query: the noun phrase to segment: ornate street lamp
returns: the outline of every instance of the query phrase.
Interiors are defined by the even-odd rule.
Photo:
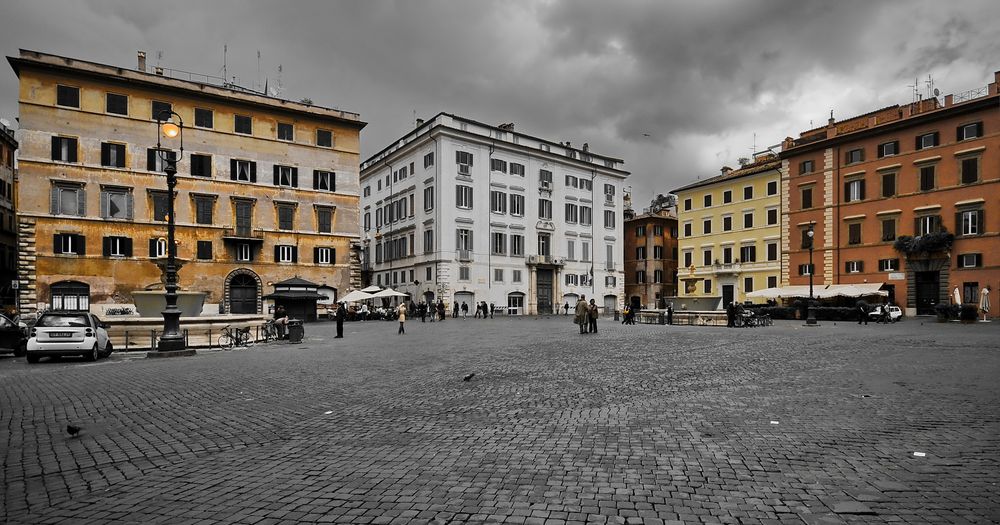
[[[177,274],[175,228],[175,205],[176,167],[177,160],[183,157],[183,122],[179,114],[171,110],[164,110],[157,115],[157,144],[156,155],[163,164],[166,175],[168,192],[167,225],[167,262],[164,269],[165,279],[165,292],[166,307],[162,313],[164,321],[163,333],[156,348],[158,356],[177,355],[193,355],[195,351],[186,349],[185,341],[180,329],[179,320],[181,313],[177,306]],[[179,154],[175,156],[161,148],[160,133],[166,138],[179,138]],[[176,117],[178,123],[172,122],[172,117]]]
[[[809,251],[809,301],[807,307],[807,313],[806,326],[818,326],[813,306],[814,300],[814,293],[813,289],[814,281],[814,266],[813,261],[814,239],[814,223],[810,223],[808,231],[805,233],[806,237],[806,241]]]

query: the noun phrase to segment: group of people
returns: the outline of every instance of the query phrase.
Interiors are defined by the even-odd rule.
[[[485,301],[475,302],[476,311],[475,309],[474,318],[493,318],[497,309],[494,303],[488,303]],[[463,300],[460,305],[458,302],[454,303],[453,308],[452,317],[457,319],[460,311],[463,319],[467,319],[470,306]]]
[[[587,302],[585,295],[581,295],[575,309],[575,315],[574,320],[575,324],[579,325],[581,334],[592,333],[597,333],[597,320],[599,316],[599,311],[594,299]]]

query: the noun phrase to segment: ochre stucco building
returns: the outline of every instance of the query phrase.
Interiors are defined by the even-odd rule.
[[[783,284],[807,285],[809,281],[809,251],[802,246],[802,237],[811,224],[815,231],[814,257],[815,285],[883,283],[891,301],[905,308],[907,315],[934,313],[934,305],[952,303],[956,287],[962,303],[979,303],[980,291],[989,285],[994,291],[1000,282],[1000,115],[1000,71],[989,85],[964,93],[903,105],[895,105],[842,121],[830,120],[826,126],[803,132],[797,139],[785,139],[781,156],[782,196]],[[909,253],[897,249],[896,241],[901,235],[931,239],[945,231],[955,235],[954,245]]]
[[[365,125],[357,114],[269,97],[249,90],[173,78],[169,70],[146,71],[143,53],[135,70],[24,50],[8,60],[19,78],[19,177],[17,187],[21,309],[28,312],[46,308],[86,308],[100,303],[130,304],[132,291],[158,286],[162,274],[156,263],[166,254],[166,183],[156,151],[157,135],[156,116],[166,109],[178,113],[183,121],[183,157],[178,159],[176,210],[178,256],[184,263],[178,277],[182,289],[207,292],[206,303],[217,303],[223,313],[263,313],[270,284],[298,276],[320,285],[328,295],[342,294],[361,283],[356,247],[359,236],[358,203],[359,132]],[[177,155],[179,141],[163,138],[163,146]]]
[[[644,305],[649,308],[657,308],[666,307],[666,298],[677,295],[676,285],[678,248],[677,239],[677,219],[674,207],[662,208],[657,207],[644,210],[642,214],[635,215],[626,211],[623,231],[624,247],[625,301],[635,308],[639,308]]]

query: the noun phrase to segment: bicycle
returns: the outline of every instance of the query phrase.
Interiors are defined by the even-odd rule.
[[[261,330],[261,336],[262,342],[267,342],[279,340],[279,336],[278,329],[274,320],[268,320],[262,325]]]
[[[235,328],[227,326],[222,329],[222,334],[219,338],[219,346],[223,348],[231,349],[235,347],[248,347],[252,342],[250,334],[250,328]]]

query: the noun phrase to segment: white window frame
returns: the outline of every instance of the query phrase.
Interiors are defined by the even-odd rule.
[[[236,159],[236,181],[251,182],[251,162],[253,161]]]
[[[961,221],[960,225],[961,229],[961,235],[966,236],[980,235],[981,226],[978,222],[979,216],[979,210],[966,210],[961,212]]]
[[[574,203],[565,203],[565,221],[568,223],[577,223],[579,219],[579,206]]]
[[[430,211],[434,209],[434,194],[435,186],[430,186],[425,188],[424,187],[423,195],[424,203],[423,201],[425,211]]]
[[[332,259],[332,248],[326,247],[321,247],[317,249],[317,264],[322,264],[326,265],[333,264]]]
[[[846,273],[861,273],[861,261],[857,260],[846,261]]]
[[[491,232],[491,253],[494,255],[506,255],[507,251],[507,234],[502,232]]]
[[[583,226],[590,226],[592,223],[592,208],[588,206],[579,205],[579,224]]]
[[[236,250],[236,261],[246,262],[251,261],[251,247],[249,243],[243,243],[237,245]]]
[[[125,257],[125,254],[122,248],[122,242],[126,237],[114,236],[110,236],[109,249],[109,255],[113,257]]]
[[[525,196],[518,194],[512,193],[508,195],[510,199],[509,208],[510,214],[513,216],[519,216],[523,217],[525,213],[524,208],[525,200]]]
[[[502,283],[504,282],[504,270],[499,268],[495,268],[497,269],[494,269],[493,282]]]
[[[278,245],[278,263],[289,263],[293,262],[293,246],[289,245]]]
[[[456,185],[456,207],[462,209],[473,209],[473,189],[471,186],[461,185]]]
[[[524,250],[525,236],[521,234],[511,234],[511,244],[510,255],[513,256],[524,257]]]
[[[522,271],[517,269],[513,269],[515,270],[512,270],[512,283],[521,283],[522,281]]]
[[[167,240],[161,237],[156,240],[155,247],[156,251],[155,258],[162,258],[167,256]]]
[[[491,213],[502,214],[506,214],[507,210],[507,194],[504,192],[496,190],[491,190]]]

